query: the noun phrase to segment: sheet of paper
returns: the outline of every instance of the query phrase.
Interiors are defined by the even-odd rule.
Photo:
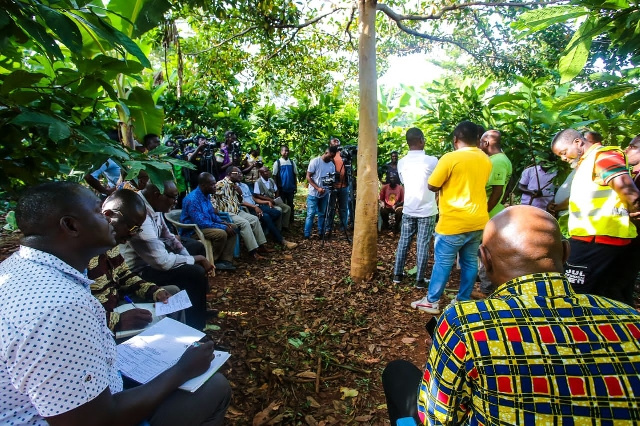
[[[188,346],[202,338],[204,333],[170,318],[164,318],[153,326],[127,341],[118,345],[116,366],[122,374],[140,383],[146,383],[171,367],[178,361]],[[216,351],[214,359],[209,369],[203,374],[184,383],[180,388],[192,392],[196,390],[218,370],[230,356],[227,352]]]
[[[168,298],[168,303],[156,302],[155,307],[155,311],[156,315],[166,315],[182,310],[186,309],[192,306],[186,290],[183,290]]]
[[[150,327],[165,317],[162,315],[158,317],[153,303],[136,303],[135,306],[140,309],[144,309],[150,311],[152,315],[152,322],[142,329],[129,330],[121,331],[117,331],[115,335],[116,339],[120,339],[129,337],[134,336],[138,334],[144,330]],[[135,307],[131,304],[124,304],[115,308],[113,312],[122,313],[129,310]]]

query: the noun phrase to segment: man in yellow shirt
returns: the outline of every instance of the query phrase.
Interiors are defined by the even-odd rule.
[[[435,314],[440,314],[439,302],[448,280],[457,255],[459,254],[461,270],[460,287],[456,300],[464,301],[469,299],[477,273],[477,252],[482,236],[482,232],[489,219],[485,186],[488,181],[492,167],[488,156],[478,148],[477,126],[473,122],[465,121],[458,125],[454,131],[453,144],[456,151],[443,155],[427,182],[430,191],[439,192],[439,202],[440,218],[435,230],[435,243],[434,248],[435,262],[430,280],[428,294],[423,298],[411,303],[412,308]]]

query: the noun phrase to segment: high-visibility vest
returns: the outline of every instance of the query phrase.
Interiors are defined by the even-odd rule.
[[[617,147],[599,147],[593,149],[582,161],[577,169],[572,183],[569,204],[569,216],[568,227],[570,236],[608,236],[620,238],[633,238],[637,236],[637,231],[635,225],[631,223],[627,207],[614,190],[608,185],[598,185],[593,179],[595,161],[598,153],[606,151],[621,150]]]

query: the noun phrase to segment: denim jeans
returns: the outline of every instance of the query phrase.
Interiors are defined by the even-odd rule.
[[[304,237],[310,237],[312,230],[313,222],[316,215],[318,216],[318,232],[321,237],[324,233],[325,229],[325,213],[329,197],[330,196],[318,197],[308,195],[307,200],[307,215],[304,227]]]
[[[327,231],[331,232],[333,229],[335,213],[335,209],[336,199],[337,199],[339,214],[340,222],[339,227],[340,231],[348,226],[348,211],[349,191],[348,187],[336,189],[331,195],[331,199],[329,201],[329,222],[327,225]]]
[[[456,255],[459,254],[459,260],[461,269],[460,276],[460,286],[457,298],[458,301],[464,301],[469,300],[478,271],[477,254],[478,248],[481,242],[483,230],[478,230],[459,234],[449,235],[444,235],[435,233],[434,251],[435,263],[432,270],[428,293],[428,301],[434,303],[439,301],[448,281],[453,266],[456,260]]]

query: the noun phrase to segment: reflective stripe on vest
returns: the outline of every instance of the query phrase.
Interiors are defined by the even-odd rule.
[[[622,238],[634,238],[637,234],[635,226],[630,222],[628,210],[618,195],[611,187],[599,185],[593,181],[595,162],[598,153],[615,150],[620,151],[618,147],[602,147],[592,150],[582,161],[577,170],[572,184],[569,202],[569,215],[568,228],[571,236],[608,236]]]

